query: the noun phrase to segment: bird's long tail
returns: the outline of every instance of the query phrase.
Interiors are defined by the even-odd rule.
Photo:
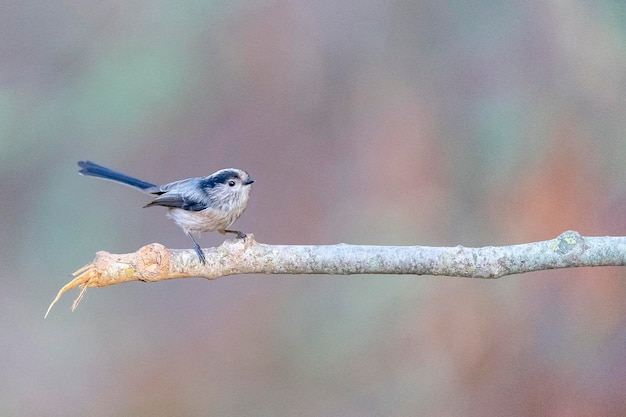
[[[90,161],[79,161],[78,164],[80,167],[79,173],[83,175],[96,177],[120,183],[137,188],[145,192],[150,192],[157,189],[157,185],[143,181],[133,177],[128,176],[124,174],[94,163]]]

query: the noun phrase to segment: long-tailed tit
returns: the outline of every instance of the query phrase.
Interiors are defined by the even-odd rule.
[[[130,186],[157,197],[143,207],[160,206],[168,207],[168,215],[187,235],[194,242],[194,248],[201,262],[205,264],[205,257],[200,247],[194,238],[193,233],[217,231],[223,234],[228,233],[234,233],[240,238],[245,238],[245,234],[240,231],[228,229],[240,216],[245,211],[249,198],[251,185],[254,181],[245,170],[231,168],[223,169],[205,177],[190,178],[162,185],[157,185],[140,180],[88,161],[79,161],[80,174],[110,180]]]

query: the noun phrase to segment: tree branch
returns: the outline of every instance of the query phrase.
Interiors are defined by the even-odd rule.
[[[193,250],[168,249],[162,245],[155,243],[142,247],[136,252],[128,254],[111,254],[107,252],[97,252],[94,261],[74,273],[75,278],[61,289],[51,304],[46,314],[65,292],[76,287],[82,288],[71,310],[74,311],[88,287],[101,287],[133,281],[152,282],[177,278],[200,277],[211,279],[237,274],[392,274],[437,275],[476,278],[498,278],[504,276],[548,269],[597,266],[626,266],[626,237],[584,237],[574,231],[567,231],[553,240],[508,246],[472,248],[460,246],[451,247],[335,245],[267,245],[256,242],[251,234],[246,239],[228,240],[218,247],[203,249],[207,263],[202,266]]]

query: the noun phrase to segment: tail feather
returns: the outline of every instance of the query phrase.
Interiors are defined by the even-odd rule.
[[[96,177],[120,183],[134,187],[144,191],[150,192],[150,189],[158,189],[157,185],[134,178],[89,161],[79,161],[78,164],[81,168],[78,172],[83,175]]]

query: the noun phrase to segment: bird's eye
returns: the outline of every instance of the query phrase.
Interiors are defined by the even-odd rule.
[[[233,180],[229,180],[228,183],[229,186],[231,187],[235,186],[236,182]]]

